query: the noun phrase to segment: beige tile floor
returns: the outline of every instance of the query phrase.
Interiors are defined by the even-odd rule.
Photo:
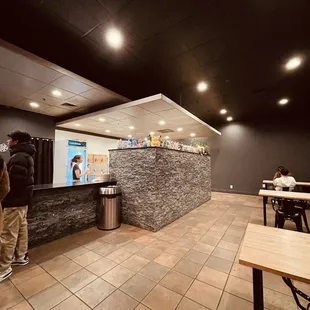
[[[29,254],[31,262],[28,266],[14,268],[14,276],[0,284],[0,309],[24,310],[28,309],[43,310],[53,309],[62,310],[74,309],[79,310],[94,309],[99,310],[170,310],[174,309],[181,310],[241,310],[253,309],[252,298],[252,278],[251,269],[238,264],[238,253],[247,223],[262,224],[262,198],[253,196],[213,193],[211,200],[158,232],[154,233],[127,225],[122,225],[120,229],[109,232],[99,231],[95,227],[31,250]],[[265,308],[270,310],[287,309],[297,309],[289,290],[279,277],[264,272],[264,286]],[[274,214],[269,205],[268,212],[269,225],[273,225]],[[310,287],[298,282],[297,286],[310,294]],[[294,225],[287,223],[286,228],[294,230]]]

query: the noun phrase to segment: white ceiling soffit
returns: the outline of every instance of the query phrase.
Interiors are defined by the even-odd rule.
[[[153,96],[130,102],[92,113],[61,122],[57,123],[58,127],[69,129],[77,129],[83,131],[115,137],[121,137],[126,138],[129,136],[136,138],[144,138],[151,132],[164,137],[168,136],[171,139],[182,139],[194,137],[205,137],[216,134],[221,135],[221,133],[192,114],[162,94],[158,94]]]
[[[77,112],[96,105],[105,103],[116,99],[122,102],[128,102],[128,99],[82,77],[56,65],[45,60],[0,39],[0,105],[4,105],[56,117],[65,115],[73,111]],[[34,108],[29,105],[33,102],[37,103],[38,107]],[[71,105],[62,105],[67,102]],[[56,89],[59,93],[53,93]]]

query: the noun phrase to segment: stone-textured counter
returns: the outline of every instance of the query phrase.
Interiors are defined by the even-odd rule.
[[[76,182],[72,184],[56,184],[38,185],[34,187],[33,202],[28,214],[29,247],[35,247],[85,229],[96,225],[96,209],[99,199],[98,188],[116,184],[116,182],[88,182],[84,183],[80,182]]]
[[[109,170],[112,177],[117,179],[122,189],[123,196],[122,217],[123,222],[154,231],[156,231],[196,208],[211,198],[211,158],[208,156],[202,156],[198,154],[167,149],[159,148],[150,148],[140,149],[113,150],[109,150]]]

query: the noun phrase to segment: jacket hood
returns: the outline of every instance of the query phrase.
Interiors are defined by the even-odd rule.
[[[34,145],[29,143],[20,143],[14,146],[14,147],[10,149],[10,154],[11,156],[17,153],[21,152],[26,153],[31,156],[34,156],[36,152],[36,149]]]

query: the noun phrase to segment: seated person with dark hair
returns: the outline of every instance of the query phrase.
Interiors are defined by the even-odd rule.
[[[283,166],[279,166],[277,169],[276,173],[274,175],[273,179],[280,178],[281,176],[281,171],[280,173],[281,169],[285,169],[285,167]],[[288,176],[292,176],[292,174],[293,173],[289,172]]]
[[[282,191],[283,187],[288,187],[290,191],[294,191],[293,190],[296,185],[296,181],[293,176],[289,176],[289,170],[283,167],[280,171],[281,176],[277,178],[274,179],[273,183],[275,187],[275,190],[280,191]]]

